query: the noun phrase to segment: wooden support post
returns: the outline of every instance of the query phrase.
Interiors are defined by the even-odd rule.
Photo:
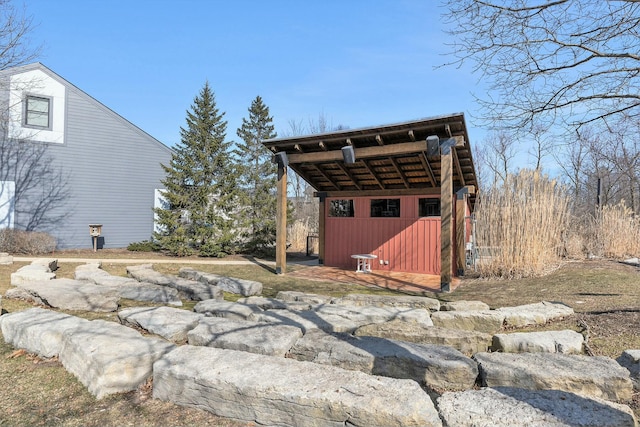
[[[452,259],[453,251],[452,218],[453,186],[451,145],[445,144],[441,146],[441,175],[440,179],[441,185],[441,291],[447,292],[450,291],[450,287],[452,276]]]
[[[325,252],[325,227],[326,201],[325,203],[326,197],[324,194],[319,194],[319,228],[318,232],[319,246],[319,264],[324,264]]]
[[[467,200],[468,194],[457,194],[455,205],[456,213],[456,228],[455,232],[456,236],[456,256],[457,276],[463,276],[466,265],[466,250],[465,245],[466,241],[465,230],[465,219]]]
[[[278,169],[277,194],[276,223],[276,266],[275,270],[276,274],[286,274],[286,238],[287,234],[286,230],[287,226],[287,166],[279,164]]]

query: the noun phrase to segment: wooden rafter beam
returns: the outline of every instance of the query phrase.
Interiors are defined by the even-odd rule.
[[[455,148],[453,148],[452,151],[453,159],[456,169],[457,174],[460,180],[461,185],[464,186],[466,185],[464,175],[462,171],[459,159]]]
[[[365,167],[371,175],[381,189],[386,189],[385,185],[382,182],[377,176],[375,172],[367,160],[362,160],[362,164],[363,163]]]
[[[382,157],[386,157],[398,155],[416,154],[427,150],[426,141],[418,141],[416,142],[402,143],[379,146],[375,146],[358,148],[354,148],[355,158],[359,160],[369,158]],[[288,157],[289,164],[334,162],[343,160],[343,156],[341,150],[331,150],[331,151],[307,153],[289,154]]]
[[[401,168],[397,161],[395,159],[391,158],[391,162],[396,171],[401,178],[406,188],[410,188],[410,185],[407,178]]]
[[[318,192],[314,193],[315,198],[323,195],[326,197],[356,197],[363,196],[361,197],[375,196],[388,197],[391,195],[397,196],[414,195],[440,195],[440,189],[425,187],[420,188],[403,189],[381,190],[371,190],[353,191],[349,190],[343,191],[336,191]]]
[[[425,153],[423,152],[419,154],[419,158],[424,168],[427,173],[428,177],[431,182],[433,187],[437,187],[437,182],[436,182],[434,173],[429,163]]]
[[[329,176],[321,169],[316,165],[314,164],[309,165],[311,166],[322,176],[337,190],[341,190],[341,188],[338,184],[334,182],[330,176]]]
[[[358,190],[362,190],[362,188],[355,176],[342,164],[338,162],[336,162],[337,167],[342,170],[345,175],[350,178],[353,183]]]

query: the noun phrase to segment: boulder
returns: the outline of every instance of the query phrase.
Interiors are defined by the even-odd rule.
[[[90,263],[77,266],[74,273],[74,278],[77,280],[84,280],[99,285],[116,287],[133,284],[138,284],[139,282],[131,278],[118,276],[114,276],[101,269],[101,263],[97,262],[95,263]]]
[[[259,354],[284,357],[291,348],[302,335],[301,329],[290,325],[279,325],[241,320],[234,320],[216,317],[207,317],[200,321],[194,329],[188,332],[188,343],[192,345],[205,346],[243,351]]]
[[[528,390],[506,387],[493,388],[487,388],[457,392],[447,392],[437,399],[437,406],[445,425],[459,427],[503,427],[526,426],[562,427],[637,427],[633,411],[627,406],[596,398],[588,398],[564,391],[554,390]]]
[[[436,299],[418,296],[404,296],[382,295],[360,294],[350,294],[340,298],[335,298],[330,301],[334,304],[354,306],[372,306],[383,307],[406,308],[416,308],[434,311],[440,310],[440,301]]]
[[[640,391],[640,349],[636,349],[634,350],[625,350],[620,357],[616,359],[618,363],[629,371],[636,390]]]
[[[520,327],[531,325],[538,325],[547,323],[548,321],[560,319],[574,314],[574,310],[570,307],[563,304],[543,301],[543,302],[518,306],[498,308],[496,311],[505,315],[505,324],[509,326]]]
[[[381,427],[406,426],[441,427],[442,423],[429,397],[415,381],[372,376],[359,372],[288,359],[207,347],[181,346],[154,363],[153,397],[180,405],[205,409],[219,416],[260,424],[297,427],[318,426],[335,427],[354,426]]]
[[[199,301],[194,307],[194,311],[210,317],[221,317],[238,320],[251,320],[252,314],[263,311],[259,307],[250,305],[226,301],[222,301],[215,299],[208,299],[210,300]]]
[[[489,305],[483,302],[479,301],[470,301],[463,300],[459,301],[454,301],[442,303],[439,310],[446,311],[486,311],[490,310]]]
[[[613,360],[607,357],[593,357],[578,355],[568,355],[556,353],[477,353],[473,357],[479,364],[481,381],[483,386],[494,387],[517,387],[532,390],[560,390],[592,397],[616,401],[623,401],[631,399],[633,389],[628,371]]]
[[[357,336],[372,336],[410,342],[421,344],[433,344],[450,346],[465,354],[473,354],[477,352],[486,352],[491,345],[492,339],[492,335],[480,332],[462,330],[445,328],[435,326],[430,327],[414,323],[394,320],[389,322],[367,325],[359,327],[353,334]]]
[[[445,328],[467,330],[492,334],[502,329],[503,324],[505,317],[504,313],[492,310],[488,311],[441,311],[433,313],[431,317],[434,325]]]
[[[165,275],[154,270],[152,264],[144,264],[140,265],[127,267],[127,271],[130,276],[141,282],[146,282],[158,285],[171,287],[177,290],[186,299],[197,301],[202,301],[210,299],[215,299],[222,300],[224,296],[222,291],[219,287],[171,275]]]
[[[56,271],[58,268],[58,261],[57,259],[49,258],[38,258],[31,262],[31,265],[41,267],[45,269],[45,271],[52,272]]]
[[[635,266],[640,266],[640,259],[637,257],[632,257],[634,258],[629,258],[622,261],[622,263],[623,263]]]
[[[106,288],[82,281],[71,279],[57,279],[55,280],[43,281],[26,283],[19,285],[22,290],[32,296],[34,301],[40,301],[47,306],[57,308],[68,310],[93,311],[100,312],[111,312],[117,310],[119,298],[116,291],[110,288]]]
[[[62,345],[59,358],[63,366],[88,388],[89,392],[99,399],[110,394],[134,390],[152,374],[153,363],[174,348],[174,345],[160,338],[144,337],[137,331],[117,323],[100,320],[94,320],[75,327],[66,329],[63,334]]]
[[[16,286],[36,281],[44,281],[51,280],[56,278],[56,274],[51,271],[48,264],[46,265],[34,261],[33,263],[20,268],[15,272],[11,274],[11,285]]]
[[[358,328],[356,324],[341,317],[334,316],[333,318],[326,316],[322,319],[314,312],[309,310],[303,311],[294,311],[277,309],[275,310],[267,310],[253,313],[248,320],[273,324],[291,325],[300,328],[305,333],[314,329],[321,329],[327,331],[333,331],[337,332],[352,331]]]
[[[8,313],[0,317],[0,329],[6,342],[16,348],[24,349],[29,352],[47,358],[58,356],[62,345],[62,338],[64,331],[88,322],[88,320],[62,313],[42,308],[31,308],[26,310]]]
[[[182,267],[179,272],[179,276],[185,278],[198,281],[205,284],[217,286],[224,291],[245,296],[261,295],[263,286],[260,282],[235,278],[223,276],[211,273],[201,272],[189,267]]]
[[[492,350],[497,351],[510,353],[539,352],[553,353],[574,354],[583,354],[584,335],[571,330],[562,330],[560,331],[523,332],[504,334],[497,334],[493,336],[492,345]]]
[[[291,348],[288,357],[303,361],[311,362],[364,372],[369,374],[400,378],[412,379],[433,388],[456,389],[467,389],[474,386],[478,373],[477,363],[451,347],[426,344],[425,345],[374,337],[357,337],[347,334],[331,334],[318,330],[312,330],[307,333]]]
[[[339,305],[330,304],[326,305],[320,305],[314,310],[321,318],[325,317],[334,316],[341,317],[360,326],[375,323],[381,323],[396,319],[421,323],[427,326],[432,326],[433,324],[428,310],[420,309],[371,306],[365,306]]]
[[[257,296],[249,296],[251,297],[239,298],[236,302],[250,305],[259,307],[263,310],[276,309],[289,309],[289,304],[283,301],[274,298],[270,298]],[[306,303],[307,309],[311,309],[310,305]]]
[[[121,323],[127,326],[137,327],[162,337],[175,343],[184,343],[187,339],[187,333],[197,326],[198,322],[204,317],[204,315],[181,309],[168,307],[134,307],[121,310],[117,315]]]
[[[313,305],[324,304],[328,304],[332,301],[332,297],[328,296],[310,293],[306,293],[294,291],[279,291],[275,298],[282,300],[286,302],[303,302],[308,303]]]
[[[13,256],[12,256],[7,253],[0,253],[0,265],[12,265],[13,263]]]
[[[5,298],[12,299],[17,299],[26,301],[36,305],[46,306],[47,304],[36,295],[33,295],[26,290],[18,287],[14,287],[8,289],[5,293]]]

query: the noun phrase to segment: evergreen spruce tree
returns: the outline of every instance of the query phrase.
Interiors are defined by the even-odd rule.
[[[163,231],[154,235],[162,248],[178,256],[188,255],[196,251],[205,256],[218,256],[233,252],[236,244],[234,237],[235,205],[237,193],[236,173],[232,162],[229,142],[225,142],[227,122],[223,120],[224,113],[220,113],[216,105],[214,94],[207,81],[187,112],[186,127],[180,129],[181,141],[176,148],[168,166],[162,165],[167,177],[162,181],[166,189],[164,196],[168,205],[166,209],[156,209],[158,224]]]
[[[275,243],[276,225],[276,195],[277,167],[272,161],[273,154],[262,145],[262,140],[277,137],[272,123],[273,119],[269,115],[269,109],[264,103],[261,97],[257,96],[250,106],[248,118],[244,118],[241,127],[236,131],[242,142],[238,143],[236,152],[240,177],[240,184],[243,196],[242,203],[243,208],[241,216],[243,231],[242,235],[245,241],[245,249],[252,253],[262,253]]]

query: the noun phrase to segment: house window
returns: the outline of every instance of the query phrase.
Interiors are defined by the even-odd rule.
[[[371,199],[371,217],[400,217],[400,199]]]
[[[439,216],[441,215],[440,206],[440,198],[420,198],[418,202],[419,217],[426,217]]]
[[[353,200],[333,200],[330,202],[329,213],[329,217],[354,217],[354,207]]]
[[[45,129],[50,129],[51,105],[51,99],[46,97],[36,96],[26,96],[25,105],[24,125],[30,127],[35,127]]]

